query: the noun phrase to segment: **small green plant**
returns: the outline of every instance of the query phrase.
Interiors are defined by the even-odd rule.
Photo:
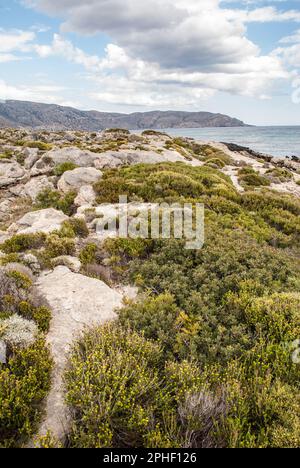
[[[264,186],[266,187],[271,185],[271,184],[270,180],[266,177],[262,175],[261,175],[252,168],[250,167],[245,167],[241,169],[240,169],[238,173],[240,183],[244,186],[257,187]]]
[[[65,172],[74,170],[75,169],[78,167],[77,165],[71,162],[65,162],[54,167],[54,174],[57,176],[62,176]]]
[[[0,365],[0,447],[5,448],[15,448],[20,447],[33,435],[36,430],[42,414],[42,403],[50,388],[52,363],[49,351],[43,339],[39,339],[36,343],[25,349],[16,351],[12,354],[6,366]]]
[[[79,258],[83,266],[94,263],[96,259],[96,255],[98,248],[96,244],[87,244],[81,251],[79,255]]]
[[[47,188],[39,193],[36,200],[36,207],[39,209],[43,209],[52,207],[58,210],[62,211],[69,216],[75,213],[76,208],[74,204],[75,199],[77,195],[76,191],[71,191],[65,194],[61,194],[58,190],[52,190],[51,188]]]
[[[50,259],[66,255],[74,255],[75,251],[75,244],[73,239],[67,238],[61,238],[56,234],[50,234],[47,238],[45,244],[45,255]]]
[[[65,229],[69,230],[70,235],[71,234],[73,233],[73,237],[87,238],[89,235],[89,231],[86,223],[84,219],[80,218],[70,218],[69,220],[64,222],[62,227],[62,231]],[[72,235],[69,236],[72,237]]]
[[[37,233],[33,234],[22,234],[16,235],[5,241],[4,243],[0,245],[0,250],[5,253],[8,254],[23,252],[27,250],[40,248],[44,244],[46,237],[46,235],[42,233]]]
[[[31,148],[36,148],[40,150],[41,151],[49,151],[52,149],[52,145],[44,142],[38,141],[34,141],[30,142],[26,142],[25,144],[22,145]]]

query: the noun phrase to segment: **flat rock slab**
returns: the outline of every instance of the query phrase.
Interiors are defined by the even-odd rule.
[[[37,283],[38,290],[47,300],[52,310],[52,318],[50,330],[47,339],[50,346],[54,362],[54,366],[52,387],[46,403],[46,417],[39,431],[40,435],[45,435],[49,429],[57,439],[63,439],[70,424],[68,412],[64,402],[64,394],[63,375],[71,344],[84,329],[116,318],[115,309],[121,306],[123,297],[121,293],[114,290],[101,281],[71,272],[67,267],[59,266],[52,272],[41,276]]]
[[[45,233],[50,233],[61,228],[62,223],[69,218],[63,212],[56,210],[52,208],[31,212],[28,213],[19,220],[13,227],[9,228],[9,232],[14,230],[19,234],[31,234],[40,232]]]
[[[73,190],[79,190],[82,186],[91,185],[98,181],[102,176],[102,172],[94,168],[84,168],[80,167],[82,168],[77,168],[71,171],[66,171],[62,176],[58,183],[58,189],[64,192],[67,192]]]
[[[99,155],[90,151],[86,150],[82,150],[76,147],[66,147],[59,149],[54,149],[48,152],[44,155],[42,159],[50,159],[56,164],[61,164],[67,162],[71,162],[81,167],[92,167],[95,160],[99,159]]]

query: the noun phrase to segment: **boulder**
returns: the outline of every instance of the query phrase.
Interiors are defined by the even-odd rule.
[[[48,188],[50,189],[54,189],[54,187],[53,183],[49,180],[47,176],[43,175],[45,176],[42,176],[30,179],[24,186],[22,192],[22,196],[28,197],[35,201],[39,193]]]
[[[99,159],[99,154],[94,153],[87,150],[82,150],[76,147],[66,147],[59,149],[54,149],[48,152],[42,157],[40,161],[53,161],[54,165],[61,164],[67,162],[71,162],[80,167],[92,167],[95,160]]]
[[[2,187],[17,183],[15,182],[25,176],[25,170],[16,162],[3,162],[1,163],[0,164],[0,187]]]
[[[187,163],[187,159],[176,151],[164,149],[163,152],[158,152],[151,150],[148,151],[144,150],[135,151],[137,150],[128,151],[130,150],[110,151],[99,154],[97,160],[94,164],[98,169],[107,168],[112,168],[117,167],[123,165],[133,165],[142,163],[147,164],[155,164],[165,162],[183,162]],[[200,166],[201,164],[199,160],[193,159],[189,163],[191,165]]]
[[[25,169],[29,170],[30,169],[31,169],[34,164],[38,161],[39,157],[39,150],[36,148],[28,148],[28,147],[24,149],[22,153],[25,157],[26,158],[24,164]]]
[[[96,197],[93,187],[89,185],[85,185],[80,188],[78,195],[74,201],[75,205],[79,207],[84,206],[91,206],[94,204]]]
[[[85,168],[80,167],[73,170],[65,172],[60,179],[58,183],[58,189],[64,192],[68,192],[72,190],[79,190],[83,186],[87,185],[91,185],[98,181],[102,175],[102,173],[96,169],[91,167]]]
[[[12,226],[8,230],[9,232],[16,231],[17,234],[31,234],[39,232],[45,233],[47,234],[60,229],[63,222],[69,218],[63,212],[56,210],[52,208],[27,213],[25,216],[24,216]]]

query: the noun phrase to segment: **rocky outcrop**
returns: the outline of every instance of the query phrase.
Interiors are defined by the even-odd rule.
[[[42,210],[28,213],[8,229],[9,233],[26,234],[31,234],[40,232],[43,233],[50,233],[61,228],[62,223],[69,218],[63,212],[51,208]]]
[[[76,147],[66,147],[59,149],[54,149],[48,152],[41,158],[40,162],[47,164],[47,162],[52,162],[52,165],[58,165],[66,162],[70,162],[80,167],[92,167],[95,160],[99,159],[99,155],[90,151],[86,150],[82,150]]]
[[[53,314],[50,331],[47,339],[50,346],[55,365],[53,373],[52,386],[46,405],[46,417],[40,429],[40,434],[45,435],[49,429],[58,439],[62,439],[68,429],[69,417],[64,400],[63,373],[65,366],[68,352],[73,341],[84,328],[103,323],[116,317],[114,310],[122,304],[122,295],[109,287],[101,281],[78,274],[72,273],[67,267],[59,266],[52,272],[41,276],[37,283],[37,288],[41,295],[46,299],[50,306]]]
[[[10,186],[8,185],[14,184],[25,175],[25,170],[16,162],[11,162],[6,160],[1,162],[0,163],[0,187]]]
[[[35,201],[39,193],[45,190],[45,189],[49,189],[54,190],[54,185],[51,181],[47,176],[40,176],[42,177],[38,177],[30,179],[24,186],[20,195],[31,198],[32,201]]]
[[[95,201],[96,197],[96,195],[93,188],[89,185],[85,185],[80,188],[77,196],[74,202],[76,206],[80,207],[83,206],[88,206],[92,205]]]
[[[81,187],[88,185],[92,185],[99,180],[103,173],[93,167],[87,168],[81,168],[83,167],[72,170],[65,172],[60,179],[58,183],[58,189],[66,193],[72,190],[78,191]]]

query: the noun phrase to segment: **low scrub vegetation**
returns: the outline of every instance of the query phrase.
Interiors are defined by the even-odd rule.
[[[44,333],[48,331],[51,317],[51,313],[34,289],[31,278],[26,275],[27,271],[25,267],[15,266],[0,268],[0,342],[5,344],[5,361],[0,364],[0,448],[21,447],[35,432],[42,413],[42,403],[50,387],[50,376],[52,363],[49,351],[45,344]]]
[[[289,196],[275,194],[265,188],[238,194],[225,174],[209,167],[192,168],[179,164],[162,164],[155,166],[141,166],[106,171],[102,180],[95,185],[99,201],[117,202],[119,194],[127,194],[130,201],[199,201],[206,206],[206,239],[204,247],[197,251],[185,250],[183,240],[108,239],[105,245],[111,267],[115,272],[138,286],[141,293],[137,302],[130,301],[120,310],[117,323],[88,333],[82,337],[73,351],[67,376],[68,388],[67,400],[74,416],[70,444],[75,447],[235,447],[298,447],[300,442],[299,366],[292,359],[293,343],[299,338],[300,326],[299,201]],[[259,177],[251,167],[240,170],[241,177]],[[141,376],[142,389],[136,379],[136,370]],[[84,384],[86,391],[84,396],[79,390]]]
[[[63,211],[66,215],[70,216],[75,213],[76,209],[74,203],[77,193],[73,191],[63,194],[57,190],[53,190],[48,188],[38,194],[36,201],[36,208],[39,209],[54,208],[58,210]]]

